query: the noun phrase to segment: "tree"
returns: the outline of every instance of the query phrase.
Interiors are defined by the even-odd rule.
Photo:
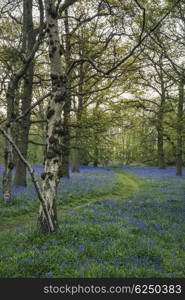
[[[18,70],[11,75],[9,80],[6,94],[7,102],[7,133],[11,138],[12,134],[12,129],[13,123],[16,118],[15,111],[15,100],[16,92],[19,86],[18,86],[20,81],[26,73],[32,62],[34,58],[35,54],[39,47],[40,43],[42,39],[43,29],[43,15],[42,2],[43,1],[39,0],[40,16],[40,27],[38,37],[34,44],[32,50],[27,57],[23,58],[22,64]],[[6,145],[4,159],[5,157],[5,168],[3,176],[3,193],[5,202],[11,202],[12,200],[11,192],[12,180],[12,169],[14,168],[14,164],[13,151],[11,143],[6,139]],[[25,4],[24,9],[26,9],[29,7]]]
[[[35,43],[36,30],[34,29],[33,18],[33,11],[32,13],[33,1],[31,0],[23,0],[23,26],[22,30],[23,32],[22,37],[23,35],[22,49],[24,57],[28,57],[31,53]],[[21,111],[22,115],[31,105],[32,99],[34,64],[34,60],[31,61],[24,75],[22,96],[21,107]],[[28,145],[28,140],[30,125],[30,120],[31,112],[21,119],[20,124],[19,132],[18,143],[19,148],[25,159],[27,159]],[[19,157],[17,157],[16,162],[16,171],[14,180],[14,184],[18,186],[27,186],[26,175],[26,168],[25,164],[21,161]]]
[[[56,205],[57,189],[60,177],[61,150],[62,136],[61,116],[65,102],[66,92],[66,80],[61,60],[60,41],[58,23],[58,12],[56,3],[50,0],[45,0],[46,28],[48,34],[49,50],[49,55],[50,59],[52,88],[51,98],[48,105],[47,112],[47,128],[46,151],[44,166],[44,173],[42,174],[43,184],[42,188],[45,205],[52,221],[52,226],[48,222],[42,205],[40,208],[38,219],[38,227],[41,232],[45,233],[49,233],[54,231],[58,228],[57,211]],[[76,1],[74,1],[66,1],[64,4],[66,10],[69,5],[65,6],[66,2],[70,5]]]
[[[179,89],[179,95],[177,111],[177,121],[176,130],[177,134],[176,147],[176,175],[178,176],[182,176],[182,161],[183,143],[182,133],[183,131],[183,121],[184,109],[183,111],[184,103],[184,88],[185,80],[184,82],[185,74],[183,70],[181,77],[180,76]]]

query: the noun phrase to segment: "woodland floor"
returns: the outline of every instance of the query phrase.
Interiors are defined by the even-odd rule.
[[[81,174],[73,174],[70,180],[64,178],[59,187],[58,198],[59,222],[60,228],[55,234],[42,236],[35,230],[38,207],[37,198],[31,183],[26,188],[13,189],[15,201],[12,205],[0,203],[0,277],[58,277],[62,278],[99,277],[139,277],[172,277],[185,278],[185,177],[175,177],[175,168],[168,168],[161,170],[155,167],[131,167],[115,168],[110,166],[106,168],[82,168]],[[37,165],[35,169],[38,175],[43,170]]]

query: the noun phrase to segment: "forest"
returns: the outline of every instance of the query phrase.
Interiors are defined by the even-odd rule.
[[[9,0],[0,0],[0,183],[0,278],[9,278],[157,278],[185,278],[185,150],[184,146],[185,128],[184,115],[185,89],[185,0]]]

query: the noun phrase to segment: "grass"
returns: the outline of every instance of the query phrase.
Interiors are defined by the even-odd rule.
[[[77,193],[75,202],[73,196],[63,201],[59,200],[59,210],[60,228],[57,233],[50,235],[39,235],[32,224],[20,228],[2,231],[0,243],[0,277],[46,277],[73,278],[94,277],[98,278],[107,277],[139,277],[185,277],[185,271],[185,225],[184,178],[177,178],[171,174],[161,175],[147,176],[140,176],[137,169],[137,178],[134,174],[136,169],[132,169],[133,173],[124,173],[118,170],[110,176],[115,176],[112,186],[101,195],[91,193],[82,195]],[[14,216],[10,219],[17,218],[16,221],[24,223],[27,218],[23,220],[21,216]],[[92,171],[90,177],[105,176]],[[30,214],[25,213],[24,218]]]

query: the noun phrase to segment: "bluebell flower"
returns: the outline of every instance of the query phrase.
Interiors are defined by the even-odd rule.
[[[48,278],[52,278],[53,277],[53,273],[51,272],[47,273],[46,274],[47,279]]]
[[[95,263],[97,264],[101,263],[101,259],[95,259]]]

